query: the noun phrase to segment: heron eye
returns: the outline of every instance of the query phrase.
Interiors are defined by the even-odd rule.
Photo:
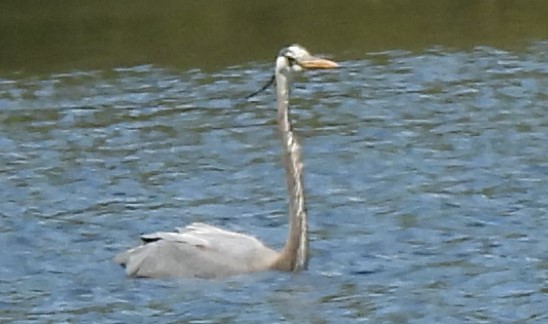
[[[292,66],[296,64],[297,64],[297,62],[294,57],[286,55],[286,57],[290,66]]]

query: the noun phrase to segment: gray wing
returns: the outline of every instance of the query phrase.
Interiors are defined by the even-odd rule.
[[[128,275],[139,277],[192,277],[215,278],[256,271],[267,270],[275,262],[279,253],[267,247],[254,237],[221,229],[213,226],[201,223],[195,223],[183,228],[177,228],[177,232],[159,232],[140,236],[144,244],[137,247],[121,253],[115,257],[115,261],[125,267]]]

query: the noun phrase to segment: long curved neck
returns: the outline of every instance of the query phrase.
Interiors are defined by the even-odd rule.
[[[282,141],[283,157],[283,162],[286,174],[286,181],[289,198],[289,227],[287,240],[276,266],[278,269],[288,271],[299,271],[307,268],[308,260],[308,228],[305,201],[300,146],[292,130],[289,115],[289,89],[287,77],[281,73],[276,73],[277,107],[277,115],[278,129]]]

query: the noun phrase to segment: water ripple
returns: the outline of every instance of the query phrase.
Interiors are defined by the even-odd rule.
[[[365,60],[344,62],[338,72],[309,74],[306,82],[299,78],[293,93],[295,127],[303,144],[313,252],[310,271],[299,275],[266,273],[213,282],[178,280],[129,280],[110,259],[117,252],[134,244],[138,234],[201,221],[255,234],[277,248],[285,238],[286,208],[284,186],[271,90],[247,102],[241,100],[270,76],[271,66],[233,67],[210,75],[196,69],[183,73],[148,65],[104,71],[78,72],[15,80],[0,80],[0,188],[4,198],[0,203],[1,278],[0,320],[127,322],[149,316],[192,322],[277,322],[358,320],[385,321],[457,322],[542,321],[547,319],[546,211],[548,207],[548,157],[545,149],[548,138],[546,43],[537,43],[521,54],[482,46],[465,52],[436,48],[420,53],[393,51],[368,54]]]

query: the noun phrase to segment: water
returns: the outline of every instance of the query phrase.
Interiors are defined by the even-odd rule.
[[[286,234],[286,195],[275,128],[274,95],[270,91],[248,102],[240,100],[270,76],[271,63],[239,65],[212,73],[172,70],[151,65],[0,80],[0,241],[3,248],[0,253],[0,320],[14,322],[86,322],[179,321],[203,323],[234,322],[476,322],[545,322],[548,318],[547,208],[548,204],[548,87],[547,42],[535,42],[522,52],[486,47],[457,51],[437,46],[422,52],[392,51],[365,54],[362,60],[343,61],[338,71],[309,73],[298,81],[292,94],[293,118],[303,146],[313,254],[309,271],[300,274],[262,273],[214,281],[188,280],[131,280],[111,259],[116,253],[136,244],[139,234],[201,221],[256,235],[273,247],[281,248]]]

